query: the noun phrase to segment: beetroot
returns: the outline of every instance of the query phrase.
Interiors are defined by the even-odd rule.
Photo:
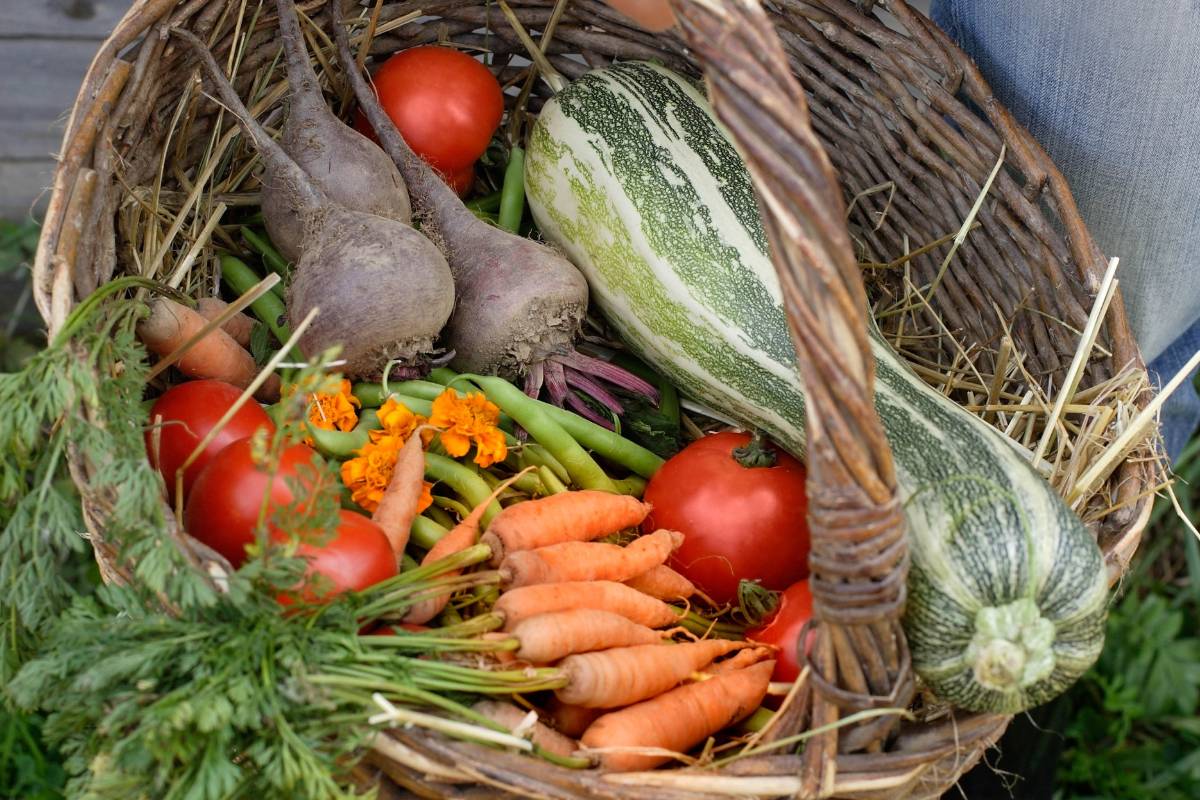
[[[411,222],[411,208],[406,187],[393,162],[376,144],[338,119],[326,104],[308,56],[293,0],[276,0],[290,91],[290,107],[280,141],[284,151],[332,201],[350,210],[361,211],[397,220],[407,225]],[[284,256],[294,262],[299,256],[298,247],[303,237],[302,220],[287,208],[273,201],[280,199],[279,193],[264,194],[262,208],[266,230]]]
[[[346,208],[334,202],[252,118],[208,49],[192,33],[174,28],[173,35],[193,49],[220,98],[233,113],[255,145],[264,164],[262,206],[276,208],[296,217],[298,240],[276,242],[280,247],[289,246],[298,254],[287,296],[288,318],[301,320],[316,306],[320,312],[298,343],[306,357],[312,357],[332,346],[339,346],[346,365],[341,369],[349,378],[378,378],[389,361],[420,367],[454,306],[453,280],[445,258],[429,240],[406,224],[390,218]]]
[[[334,26],[340,58],[362,110],[370,122],[382,146],[397,165],[407,184],[423,230],[444,252],[454,277],[458,302],[442,339],[454,352],[453,366],[463,371],[525,379],[526,391],[536,396],[544,383],[555,403],[572,405],[578,412],[612,428],[610,422],[587,407],[571,386],[621,414],[620,402],[597,381],[602,379],[657,400],[655,387],[611,364],[577,354],[573,347],[587,309],[588,291],[584,277],[571,263],[547,246],[498,228],[476,217],[443,181],[407,144],[383,109],[352,58],[345,27]]]

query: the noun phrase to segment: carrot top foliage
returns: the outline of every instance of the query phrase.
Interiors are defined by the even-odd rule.
[[[149,423],[142,401],[147,373],[146,357],[132,331],[143,305],[134,301],[85,301],[62,334],[18,371],[0,377],[0,626],[0,696],[4,705],[45,715],[42,736],[66,757],[67,795],[94,798],[350,797],[349,759],[370,732],[373,690],[401,703],[429,704],[469,718],[471,711],[430,692],[458,684],[473,693],[533,691],[562,684],[554,669],[510,674],[397,657],[358,633],[363,621],[402,616],[418,593],[444,585],[451,591],[488,577],[444,578],[446,572],[486,560],[486,549],[467,552],[446,564],[408,572],[359,595],[341,597],[314,613],[281,615],[274,588],[296,584],[307,565],[294,555],[296,540],[257,549],[260,556],[217,583],[183,548],[162,495],[161,479],[146,460],[143,432]],[[272,521],[284,532],[332,528],[339,504],[334,466],[317,464],[303,502],[276,510]],[[118,554],[112,566],[124,581],[101,586],[83,576],[95,570],[77,493],[67,469],[68,453],[93,466],[84,488],[97,527]],[[260,442],[268,459],[299,433],[306,412],[303,391],[281,409],[283,425],[274,440]],[[293,376],[305,391],[336,390],[323,357]],[[462,639],[451,635],[420,642],[423,653],[461,649]],[[100,292],[134,288],[130,278]]]
[[[67,469],[68,447],[94,467],[90,491],[101,500],[106,536],[120,547],[125,562],[141,588],[127,591],[161,592],[180,608],[209,603],[215,598],[204,577],[187,573],[183,556],[176,548],[162,546],[166,522],[158,483],[145,458],[142,434],[147,414],[140,408],[146,373],[145,355],[132,333],[136,305],[110,304],[77,320],[77,333],[68,340],[62,337],[37,354],[19,372],[0,374],[0,523],[0,626],[0,684],[7,684],[60,614],[81,595],[79,574],[91,561],[77,495]]]

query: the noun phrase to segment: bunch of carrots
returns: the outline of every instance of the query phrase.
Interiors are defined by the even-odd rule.
[[[680,533],[662,530],[634,539],[625,546],[595,540],[640,525],[651,508],[634,497],[581,489],[508,505],[481,533],[482,503],[424,556],[423,567],[482,543],[488,550],[503,590],[490,612],[499,617],[512,650],[496,650],[498,662],[510,668],[517,663],[558,668],[565,680],[541,715],[550,724],[534,726],[533,740],[550,752],[567,757],[579,749],[574,738],[609,771],[648,769],[668,761],[670,752],[683,752],[751,714],[763,701],[774,665],[770,649],[727,639],[676,640],[680,613],[664,600],[685,599],[695,592],[690,583],[664,563],[682,541]],[[487,700],[474,709],[507,727],[517,728],[528,714],[512,705]],[[432,621],[451,598],[447,593],[415,603],[402,620],[410,626]]]

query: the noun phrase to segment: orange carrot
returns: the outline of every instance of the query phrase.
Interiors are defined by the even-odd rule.
[[[251,333],[255,323],[253,319],[245,314],[240,312],[233,315],[222,324],[220,328],[244,348],[249,348]],[[217,297],[206,297],[198,300],[196,311],[208,321],[211,321],[224,313],[229,305]]]
[[[472,709],[483,716],[505,727],[511,732],[524,724],[529,712],[509,703],[493,700],[482,700],[473,705]],[[576,742],[559,732],[540,722],[535,722],[529,729],[530,733],[527,738],[547,752],[569,758],[578,748]]]
[[[659,564],[647,572],[625,581],[625,584],[641,592],[661,600],[687,599],[696,593],[696,589],[690,580],[664,564]]]
[[[490,503],[512,483],[524,473],[524,471],[499,484],[486,500],[478,505],[450,531],[433,545],[422,560],[422,567],[473,546],[479,538],[482,517]],[[449,601],[450,596],[448,593],[418,602],[408,611],[403,619],[404,622],[423,624],[437,616]],[[447,576],[461,574],[461,569],[445,573]]]
[[[659,694],[673,687],[715,658],[748,645],[728,640],[711,639],[685,644],[650,644],[568,656],[557,665],[570,678],[567,686],[556,691],[556,696],[565,703],[594,708],[612,708],[631,704]]]
[[[418,508],[424,486],[424,458],[420,436],[414,433],[400,450],[388,486],[372,516],[373,521],[379,525],[387,536],[393,552],[399,557],[403,554],[408,542],[413,521],[419,512]]]
[[[740,650],[731,656],[722,660],[714,662],[704,669],[704,673],[712,675],[721,674],[746,668],[768,658],[772,658],[774,648],[763,646],[757,646]]]
[[[501,664],[507,665],[517,661],[517,657],[513,650],[495,650],[490,653],[495,660]],[[487,641],[506,641],[512,638],[510,634],[498,631],[490,631],[482,634],[480,638]]]
[[[484,539],[494,550],[493,564],[499,564],[508,552],[533,549],[568,541],[588,541],[640,524],[652,508],[634,497],[593,490],[582,490],[562,493],[509,506],[492,520]]]
[[[191,347],[175,364],[188,377],[218,379],[245,389],[256,376],[258,368],[250,354],[221,329],[214,329]],[[148,349],[162,357],[170,355],[197,333],[208,321],[197,312],[167,298],[159,297],[150,301],[151,314],[137,324],[137,334]],[[272,374],[255,395],[259,400],[270,401],[278,400],[280,385],[279,378]]]
[[[605,543],[587,542],[566,542],[530,550],[510,552],[500,565],[501,579],[509,587],[568,581],[608,580],[621,581],[637,576],[662,563],[682,543],[683,535],[674,531],[660,530],[652,534],[640,537],[625,547]]]
[[[635,705],[606,714],[595,721],[582,736],[581,742],[588,748],[660,748],[676,752],[685,752],[722,729],[747,717],[760,705],[766,693],[775,661],[764,661],[747,668],[721,674],[710,679],[685,685]],[[615,751],[599,753],[601,768],[611,771],[649,770],[669,760],[670,756]]]
[[[586,708],[581,706],[566,704],[552,696],[546,704],[544,711],[543,718],[557,730],[567,736],[578,738],[598,718],[604,714],[605,710]]]
[[[643,594],[623,584],[611,581],[589,581],[585,582],[566,582],[526,586],[505,591],[494,605],[494,609],[505,616],[504,629],[511,631],[515,625],[527,618],[535,615],[578,608],[593,608],[615,613],[643,626],[655,628],[671,625],[679,620],[680,614],[663,602]]]
[[[521,642],[517,654],[518,658],[537,664],[553,662],[571,654],[641,644],[652,644],[661,640],[663,634],[607,611],[591,609],[574,609],[529,617],[513,627],[512,634]]]

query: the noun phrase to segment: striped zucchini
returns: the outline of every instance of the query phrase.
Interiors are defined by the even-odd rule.
[[[634,61],[587,74],[546,104],[532,133],[525,171],[529,203],[544,236],[565,251],[587,276],[595,300],[630,347],[696,399],[747,424],[763,429],[797,455],[803,452],[804,399],[781,297],[748,171],[702,95],[689,81],[658,66]],[[1041,703],[1063,691],[1096,659],[1102,646],[1107,597],[1105,568],[1098,547],[1080,521],[1007,439],[922,383],[873,332],[877,371],[877,408],[892,446],[909,527],[913,561],[906,624],[916,669],[936,695],[967,709],[1010,713]]]

